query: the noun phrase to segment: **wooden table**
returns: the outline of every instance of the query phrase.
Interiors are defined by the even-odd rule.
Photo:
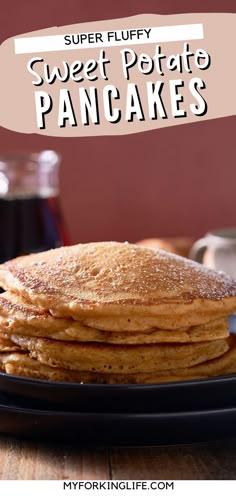
[[[96,480],[103,479],[141,480],[150,479],[158,480],[207,479],[236,479],[236,438],[198,444],[171,446],[149,447],[103,447],[83,448],[64,444],[32,442],[1,436],[0,441],[0,478],[8,480],[13,479],[29,480],[69,479],[75,480],[88,479]]]

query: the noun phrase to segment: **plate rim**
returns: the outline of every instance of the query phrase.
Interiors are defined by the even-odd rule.
[[[58,418],[66,416],[75,418],[78,417],[89,419],[87,420],[92,420],[96,418],[116,420],[114,419],[132,419],[134,418],[138,420],[143,418],[150,419],[159,419],[164,418],[167,420],[171,420],[174,418],[180,418],[202,416],[230,414],[236,414],[236,406],[232,407],[194,410],[186,410],[174,412],[94,412],[84,411],[80,412],[67,410],[39,409],[21,407],[14,405],[5,404],[1,402],[0,405],[0,414],[6,412],[19,414],[36,415],[40,415],[45,417],[53,415]]]
[[[0,393],[1,391],[1,379],[11,382],[13,382],[30,385],[46,386],[48,388],[57,388],[74,390],[78,388],[83,389],[93,389],[95,386],[98,391],[98,389],[117,390],[129,389],[140,390],[138,389],[147,390],[165,389],[180,388],[186,388],[189,386],[200,386],[204,384],[209,385],[221,383],[228,383],[236,381],[236,374],[225,375],[212,377],[195,379],[180,381],[171,381],[151,383],[144,383],[108,384],[88,383],[57,381],[51,381],[44,379],[33,378],[3,373],[5,372],[0,371]]]

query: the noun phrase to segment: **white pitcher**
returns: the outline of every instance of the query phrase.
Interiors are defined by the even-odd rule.
[[[229,228],[210,232],[203,238],[198,240],[193,246],[190,252],[190,258],[205,265],[210,268],[217,270],[222,270],[236,279],[236,228]]]

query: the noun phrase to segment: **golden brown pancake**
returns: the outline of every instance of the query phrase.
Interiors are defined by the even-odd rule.
[[[138,344],[178,342],[180,343],[189,342],[195,342],[207,340],[209,341],[227,337],[229,334],[227,320],[226,318],[221,318],[206,324],[175,330],[150,329],[144,332],[140,331],[121,332],[115,331],[104,331],[88,327],[79,322],[72,319],[55,318],[48,312],[38,309],[24,300],[19,298],[19,296],[8,291],[0,295],[0,327],[4,332],[29,336],[35,336],[66,341],[99,342],[115,344]]]
[[[196,365],[192,367],[181,368],[161,372],[155,375],[143,377],[144,383],[175,381],[179,381],[202,378],[206,378],[234,374],[236,373],[236,336],[231,334],[228,340],[229,348],[227,352],[216,358]]]
[[[229,337],[229,333],[227,319],[222,318],[215,321],[186,329],[174,330],[169,330],[155,329],[144,332],[120,332],[103,331],[89,328],[81,335],[79,340],[77,330],[71,329],[66,329],[67,336],[69,335],[71,340],[78,341],[100,342],[114,344],[114,345],[119,344],[144,344],[167,343],[190,343],[216,340]]]
[[[20,347],[13,343],[12,340],[8,339],[8,337],[6,336],[2,336],[0,333],[0,353],[5,352],[10,352],[20,350]]]
[[[30,352],[31,357],[35,358],[44,364],[61,368],[90,372],[115,373],[131,374],[138,373],[149,373],[176,368],[189,367],[205,361],[213,359],[225,353],[229,348],[226,338],[215,341],[189,344],[131,345],[127,346],[123,345],[107,345],[95,343],[68,343],[52,340],[15,335],[10,335],[10,339],[22,349]]]
[[[130,315],[129,317],[122,317],[122,311],[120,315],[111,317],[95,318],[83,318],[83,322],[86,326],[102,330],[107,330],[126,333],[134,331],[145,332],[156,328],[169,331],[172,330],[177,331],[182,330],[186,330],[193,327],[204,325],[213,321],[221,319],[226,316],[221,314],[224,313],[221,307],[213,312],[209,313],[204,312],[200,313],[196,316],[190,314],[189,316],[172,314],[168,315],[161,315],[154,317]]]
[[[150,249],[126,243],[102,242],[60,248],[15,259],[0,266],[0,282],[3,287],[18,293],[36,306],[47,311],[58,317],[71,317],[97,329],[127,331],[131,329],[137,330],[137,323],[144,330],[156,327],[169,330],[201,324],[229,314],[236,308],[236,281],[222,273],[218,273],[191,261],[163,251]]]
[[[229,350],[219,357],[204,363],[189,367],[183,367],[180,369],[167,370],[156,373],[148,374],[143,373],[135,374],[123,374],[83,372],[53,367],[43,364],[37,360],[32,358],[28,354],[16,353],[0,353],[0,366],[6,373],[20,376],[57,381],[93,383],[116,384],[123,384],[152,383],[178,381],[183,381],[202,378],[207,378],[236,373],[236,340],[235,336],[231,336],[229,342]]]
[[[50,367],[39,362],[31,358],[26,353],[0,353],[0,369],[8,374],[32,378],[37,379],[44,379],[52,381],[78,382],[82,382],[80,377],[82,377],[80,372]]]
[[[236,310],[236,281],[224,274],[207,269],[196,263],[166,252],[124,243],[103,242],[62,248],[15,259],[0,266],[0,283],[8,291],[0,296],[0,365],[6,372],[54,380],[112,383],[145,383],[215,375],[234,370],[235,344],[234,338],[229,339],[226,316]]]

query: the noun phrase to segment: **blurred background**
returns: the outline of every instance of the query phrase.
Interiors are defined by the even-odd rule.
[[[65,222],[72,243],[101,240],[136,241],[143,238],[181,237],[185,236],[196,239],[212,229],[236,225],[236,210],[234,200],[236,177],[236,150],[235,129],[236,117],[227,118],[174,127],[127,136],[80,138],[54,138],[22,134],[0,129],[0,151],[38,151],[47,149],[56,150],[62,157],[60,172],[61,204]],[[14,0],[1,0],[0,43],[12,36],[39,29],[55,26],[129,16],[144,13],[169,14],[188,12],[236,12],[236,4],[235,0],[138,0],[113,1],[106,0],[41,0],[37,2],[30,0],[22,0],[18,3]]]

